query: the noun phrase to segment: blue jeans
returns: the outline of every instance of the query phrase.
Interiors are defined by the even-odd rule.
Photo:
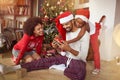
[[[21,50],[17,50],[13,49],[12,52],[13,56],[17,58],[20,51]],[[31,51],[29,51],[24,53],[23,57],[27,55],[32,55],[37,52],[33,51],[35,50]]]

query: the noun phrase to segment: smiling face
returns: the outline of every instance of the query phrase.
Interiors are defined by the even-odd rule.
[[[68,32],[70,32],[72,30],[73,26],[72,21],[68,21],[70,22],[64,23],[62,24],[64,29]]]
[[[85,25],[86,22],[79,18],[77,18],[76,20],[75,18],[75,23],[78,28],[80,28]]]
[[[39,24],[35,26],[34,31],[34,35],[37,36],[42,36],[44,34],[43,31],[43,25]]]

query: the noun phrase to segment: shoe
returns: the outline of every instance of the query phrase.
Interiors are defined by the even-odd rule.
[[[53,65],[48,68],[50,69],[54,69],[64,71],[66,68],[65,64],[61,64],[57,65]]]
[[[4,74],[15,71],[14,67],[5,65],[0,63],[0,73]]]
[[[99,74],[100,70],[101,69],[94,69],[92,72],[92,74],[96,74],[94,75]]]
[[[0,63],[0,73],[2,74],[7,73],[5,71],[6,65]]]

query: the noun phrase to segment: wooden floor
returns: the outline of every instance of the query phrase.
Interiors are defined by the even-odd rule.
[[[87,64],[87,72],[86,79],[84,80],[120,80],[120,65],[116,65],[116,61],[114,60],[112,61],[107,62],[109,61],[101,61],[101,70],[100,74],[96,75],[91,74],[91,72],[93,68],[93,63],[92,61],[88,61]],[[0,80],[71,80],[69,79],[65,76],[64,77],[63,72],[56,70],[51,70],[45,69],[47,70],[40,70],[28,72],[26,76],[22,78],[17,79],[19,78],[16,76],[16,72],[9,73],[4,75],[3,74],[1,78],[0,76]],[[3,63],[7,65],[13,65],[13,64],[10,57],[11,57],[11,53],[10,52],[8,53],[4,53],[3,58],[0,57],[0,63]]]

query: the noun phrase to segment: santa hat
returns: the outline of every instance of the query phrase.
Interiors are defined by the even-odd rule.
[[[90,35],[94,34],[95,32],[95,27],[93,23],[89,21],[90,13],[89,9],[78,9],[77,11],[76,9],[75,18],[75,19],[79,18],[88,23],[90,27]]]
[[[68,11],[67,11],[65,12],[64,12],[58,16],[55,20],[56,26],[58,30],[58,31],[63,39],[64,40],[66,40],[66,31],[63,27],[62,24],[65,23],[69,22],[70,21],[74,18],[72,13]]]
[[[74,18],[72,13],[68,11],[65,12],[60,15],[60,20],[59,18],[60,24],[62,24],[70,21]]]
[[[75,19],[80,18],[84,21],[87,22],[88,22],[89,16],[90,18],[90,13],[88,9],[78,9],[77,11],[76,9]]]

